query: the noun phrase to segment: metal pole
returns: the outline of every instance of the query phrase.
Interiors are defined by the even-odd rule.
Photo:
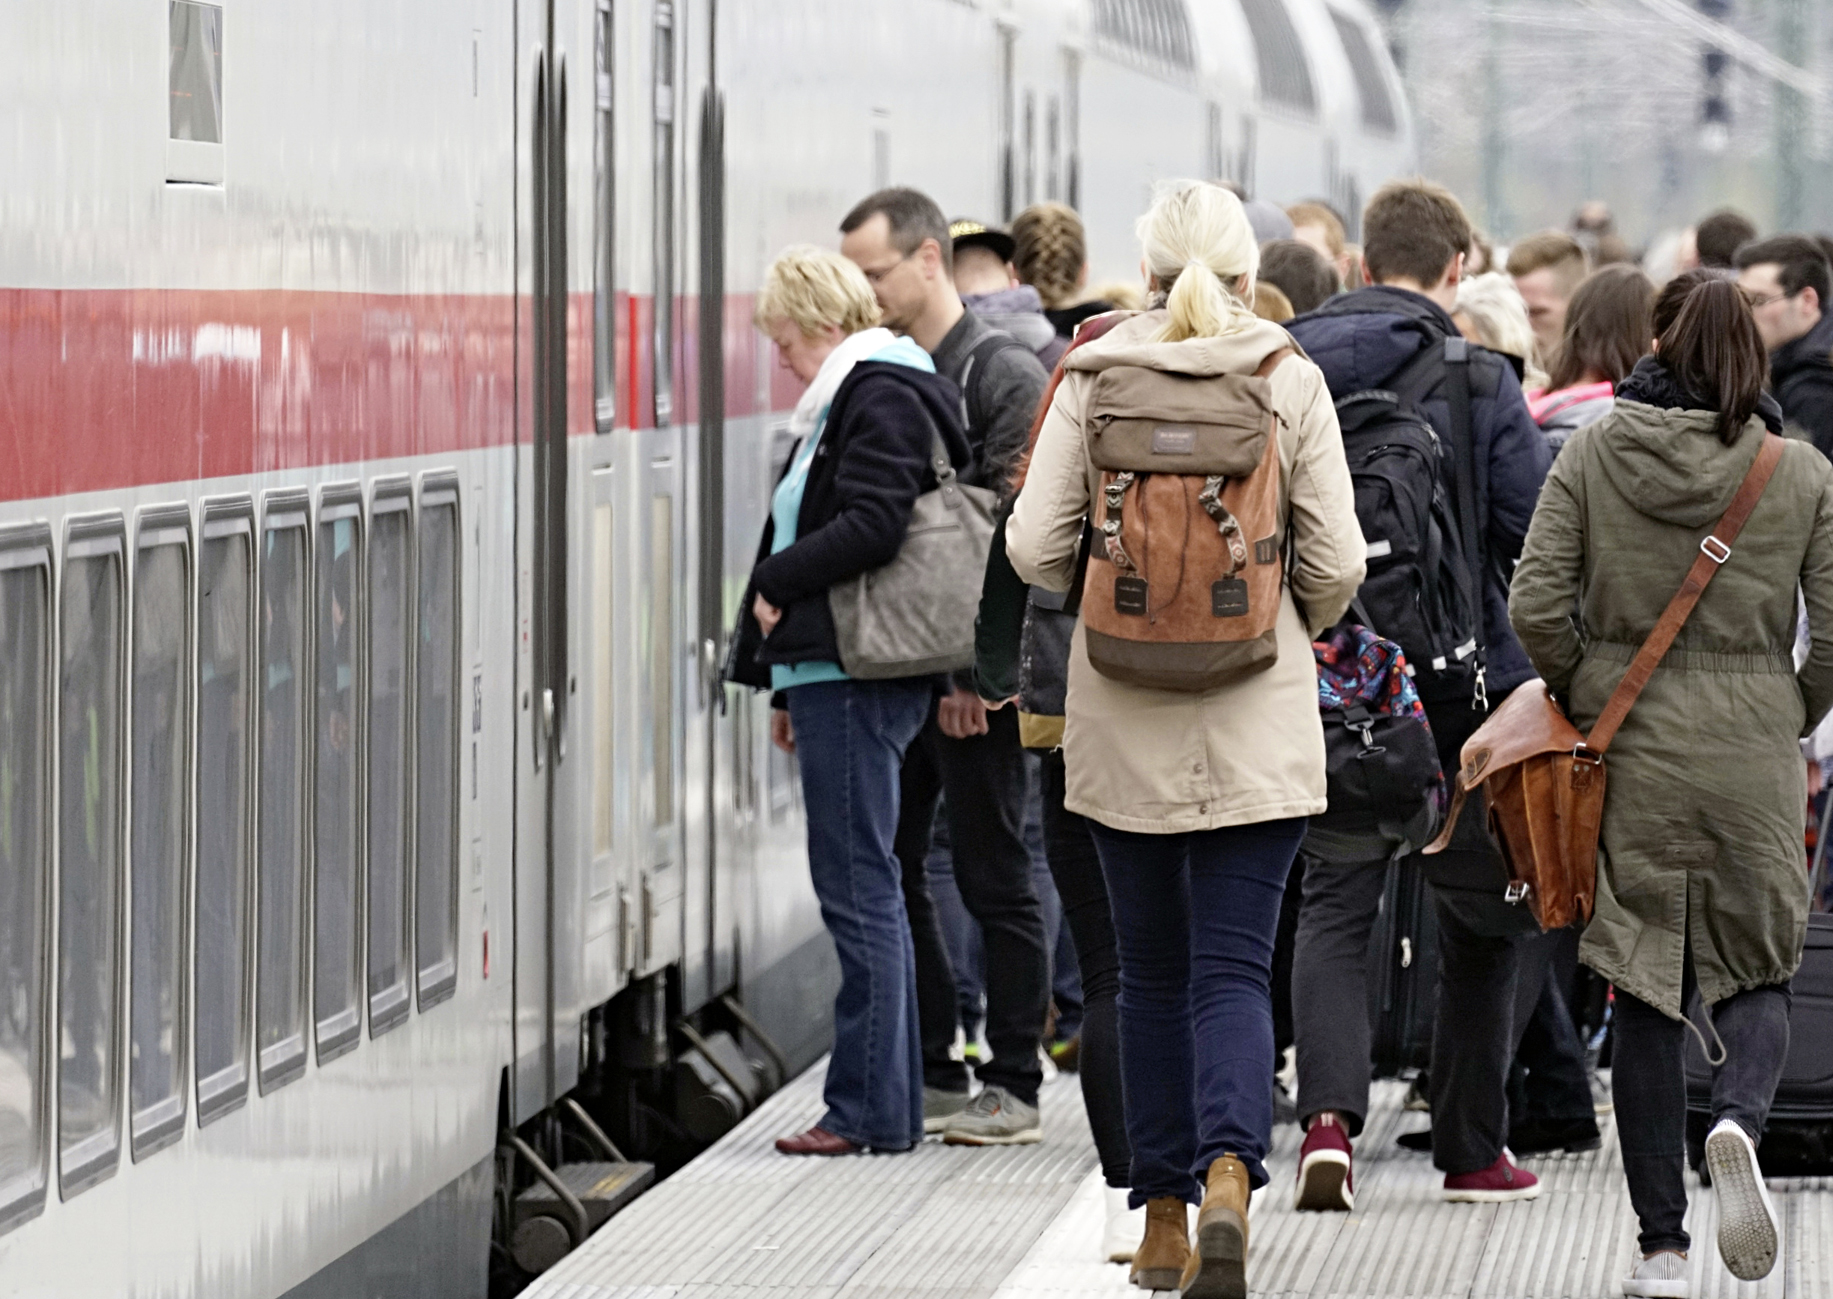
[[[1504,103],[1501,85],[1500,26],[1499,18],[1503,0],[1490,0],[1485,9],[1483,136],[1483,187],[1485,218],[1491,239],[1507,238],[1509,224],[1505,211],[1504,185],[1505,169],[1504,127],[1503,123]]]
[[[1804,155],[1807,118],[1807,102],[1797,85],[1779,81],[1774,86],[1776,168],[1776,225],[1781,230],[1797,229],[1806,217]],[[1806,0],[1776,0],[1776,48],[1783,58],[1798,64],[1802,61],[1807,39]]]

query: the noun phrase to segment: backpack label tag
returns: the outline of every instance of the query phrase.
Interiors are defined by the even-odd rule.
[[[1189,456],[1195,453],[1196,430],[1189,425],[1160,424],[1155,428],[1152,438],[1151,448],[1154,455],[1174,455]]]
[[[1135,576],[1123,576],[1115,578],[1114,603],[1116,614],[1132,616],[1146,616],[1148,611],[1148,584],[1145,579]]]
[[[1249,613],[1249,595],[1247,582],[1239,578],[1226,578],[1215,581],[1212,585],[1212,616],[1219,618],[1243,617]]]
[[[1255,562],[1262,565],[1270,565],[1278,560],[1278,543],[1276,537],[1269,537],[1256,541],[1255,546]]]

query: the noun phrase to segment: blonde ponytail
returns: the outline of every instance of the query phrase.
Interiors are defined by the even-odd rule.
[[[1245,278],[1250,292],[1258,268],[1259,250],[1238,197],[1217,185],[1182,180],[1163,187],[1154,202],[1137,224],[1147,270],[1167,294],[1168,321],[1160,341],[1213,337],[1240,331],[1256,319],[1248,306],[1233,291],[1231,286]]]

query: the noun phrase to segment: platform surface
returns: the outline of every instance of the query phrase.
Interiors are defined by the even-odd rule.
[[[804,1129],[820,1117],[820,1063],[781,1091],[713,1148],[625,1210],[523,1294],[532,1299],[826,1299],[1041,1299],[1045,1296],[1138,1296],[1123,1267],[1097,1258],[1103,1220],[1101,1179],[1075,1076],[1047,1082],[1042,1099],[1045,1141],[1037,1146],[997,1149],[946,1148],[933,1138],[909,1155],[792,1160],[773,1151],[773,1138]],[[1615,1295],[1635,1253],[1635,1229],[1611,1125],[1600,1152],[1526,1160],[1545,1186],[1538,1201],[1503,1205],[1442,1204],[1429,1157],[1400,1150],[1393,1136],[1425,1125],[1425,1115],[1405,1112],[1401,1084],[1377,1083],[1369,1123],[1357,1143],[1356,1210],[1346,1214],[1298,1214],[1290,1208],[1299,1132],[1280,1126],[1269,1163],[1274,1181],[1256,1197],[1251,1218],[1249,1280],[1253,1295],[1315,1299],[1604,1299]],[[1694,1294],[1700,1299],[1820,1299],[1833,1296],[1833,1178],[1770,1182],[1784,1222],[1783,1258],[1763,1283],[1736,1283],[1715,1257],[1714,1196],[1689,1178]]]

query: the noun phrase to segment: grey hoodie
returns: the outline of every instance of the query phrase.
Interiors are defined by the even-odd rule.
[[[1060,338],[1044,311],[1040,296],[1033,286],[1019,285],[1007,289],[985,294],[962,295],[963,304],[988,325],[1011,334],[1036,354],[1047,371],[1052,370],[1066,348],[1066,340]]]

